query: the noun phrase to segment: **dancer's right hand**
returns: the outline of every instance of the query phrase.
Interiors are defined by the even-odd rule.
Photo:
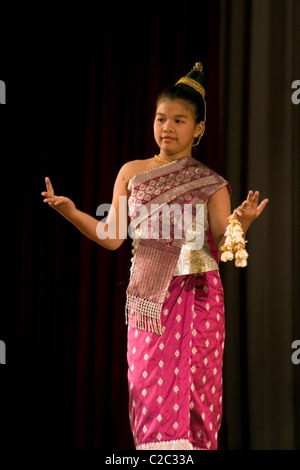
[[[52,185],[49,177],[46,177],[45,180],[47,190],[41,193],[45,198],[43,201],[48,204],[68,219],[72,218],[72,215],[75,213],[76,209],[75,205],[72,200],[66,197],[62,196],[56,196]]]

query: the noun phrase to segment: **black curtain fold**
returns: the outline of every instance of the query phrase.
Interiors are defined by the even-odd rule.
[[[226,265],[223,274],[226,296],[227,324],[227,346],[225,354],[225,385],[227,397],[228,428],[227,433],[229,448],[283,450],[299,448],[299,378],[300,368],[291,361],[291,343],[299,336],[298,319],[298,289],[294,286],[299,285],[297,234],[299,230],[299,193],[298,189],[299,171],[299,108],[291,102],[291,84],[299,74],[299,27],[300,21],[299,2],[294,0],[254,0],[247,2],[231,1],[221,1],[222,13],[222,107],[224,172],[232,183],[235,203],[245,198],[249,189],[260,189],[261,198],[268,197],[270,201],[261,218],[254,222],[247,235],[249,258],[247,269],[241,273]]]

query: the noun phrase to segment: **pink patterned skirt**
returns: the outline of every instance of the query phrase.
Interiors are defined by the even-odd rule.
[[[162,311],[163,334],[159,336],[153,333],[146,332],[128,326],[128,349],[127,354],[128,364],[129,408],[130,422],[136,449],[141,450],[155,449],[162,450],[216,450],[222,415],[222,367],[225,332],[223,290],[218,271],[212,271],[202,274],[195,274],[173,277]]]

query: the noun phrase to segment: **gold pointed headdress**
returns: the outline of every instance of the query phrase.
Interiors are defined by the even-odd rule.
[[[176,85],[180,84],[181,83],[189,86],[193,88],[205,99],[205,91],[202,85],[203,83],[203,66],[201,62],[196,62],[196,63],[193,68],[188,74],[177,81]]]

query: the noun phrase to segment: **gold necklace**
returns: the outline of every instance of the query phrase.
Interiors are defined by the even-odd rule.
[[[155,158],[162,162],[166,164],[172,162],[170,161],[169,161],[160,157],[159,155],[155,155],[154,158]]]
[[[155,158],[166,164],[169,163],[173,162],[177,160],[181,160],[179,159],[184,158],[186,157],[182,157],[178,159],[168,160],[164,159],[158,155],[154,155],[154,159]]]

